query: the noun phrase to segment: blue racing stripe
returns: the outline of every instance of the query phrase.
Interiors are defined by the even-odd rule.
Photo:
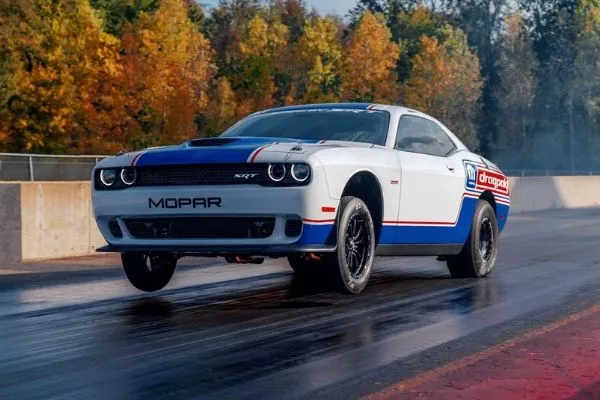
[[[245,163],[253,152],[262,146],[277,142],[293,141],[289,139],[273,138],[264,138],[254,137],[252,138],[240,138],[224,145],[206,146],[199,147],[183,146],[174,148],[170,148],[150,150],[142,154],[137,161],[137,166],[174,165],[204,164],[217,163]]]

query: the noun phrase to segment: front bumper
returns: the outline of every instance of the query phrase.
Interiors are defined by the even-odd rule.
[[[336,250],[332,240],[332,233],[336,214],[331,209],[337,210],[338,200],[330,198],[323,175],[315,174],[310,185],[301,187],[264,187],[259,185],[142,187],[116,191],[93,191],[94,214],[100,230],[109,245],[98,250],[103,252],[154,251],[168,251],[184,253],[217,254],[282,255],[301,252],[327,252]],[[153,238],[135,237],[128,229],[126,221],[133,219],[139,220],[157,218],[185,219],[196,217],[265,217],[274,218],[275,224],[271,235],[263,238],[205,238],[199,239],[163,237]],[[220,198],[219,205],[205,206],[200,201],[195,208],[186,201],[176,206],[174,201],[161,201],[161,199],[178,199],[182,198]],[[291,236],[286,231],[286,222],[291,219],[302,220],[302,228],[299,234]],[[122,237],[114,236],[109,224],[118,224]]]
[[[174,246],[156,245],[150,246],[128,245],[108,245],[95,250],[98,252],[117,252],[121,253],[128,252],[167,252],[178,253],[186,255],[209,256],[241,255],[256,256],[283,256],[301,253],[328,253],[335,252],[337,248],[335,245],[290,245],[268,246],[250,246],[246,245],[230,246],[217,246],[213,245],[205,246]]]

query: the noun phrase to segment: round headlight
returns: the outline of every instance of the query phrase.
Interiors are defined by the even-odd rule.
[[[269,164],[268,169],[268,175],[270,179],[274,182],[278,182],[282,181],[285,177],[286,172],[286,168],[285,165],[281,164]]]
[[[134,168],[126,167],[121,170],[121,174],[120,174],[122,182],[125,184],[129,186],[133,184],[137,178],[137,174],[135,169]]]
[[[100,171],[99,177],[102,184],[107,187],[114,185],[117,179],[117,171],[113,169],[105,169]]]
[[[298,182],[304,182],[309,178],[310,174],[310,169],[309,165],[305,164],[293,164],[291,168],[291,175],[294,180]]]

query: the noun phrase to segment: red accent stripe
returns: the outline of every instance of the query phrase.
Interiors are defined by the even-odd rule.
[[[259,154],[261,152],[270,145],[269,143],[269,145],[265,145],[256,150],[254,154],[252,156],[249,162],[252,163],[253,163]]]
[[[141,151],[143,152],[138,153],[134,158],[131,163],[131,166],[135,166],[140,157],[146,152]]]
[[[304,222],[315,223],[331,223],[335,222],[335,219],[326,219],[322,220],[310,219],[304,218],[303,220]]]
[[[383,223],[392,224],[398,224],[419,225],[447,225],[451,226],[455,225],[455,222],[438,222],[418,221],[383,221]]]
[[[327,207],[325,206],[321,208],[322,212],[327,213],[331,213],[336,211],[336,208],[334,207]]]

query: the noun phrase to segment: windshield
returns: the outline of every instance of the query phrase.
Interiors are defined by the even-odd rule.
[[[312,110],[304,110],[284,111],[254,115],[244,119],[233,126],[222,135],[226,137],[272,137],[305,140],[332,140],[360,142],[381,145],[385,145],[389,121],[389,113],[384,111],[339,109],[324,110],[314,109]]]

